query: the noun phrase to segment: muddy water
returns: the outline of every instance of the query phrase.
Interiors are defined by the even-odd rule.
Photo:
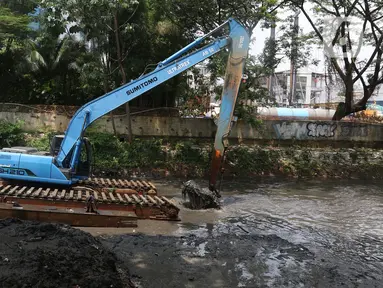
[[[141,260],[129,260],[139,287],[347,287],[383,287],[383,183],[369,183],[338,181],[311,181],[262,183],[249,181],[225,183],[222,200],[223,206],[222,210],[192,211],[183,208],[180,214],[183,222],[175,223],[144,221],[139,223],[140,227],[134,230],[115,230],[110,232],[121,234],[129,231],[130,235],[110,236],[103,236],[106,244],[122,255],[129,252],[129,257],[133,259],[139,255]],[[180,201],[180,181],[168,181],[156,184],[161,191],[176,201]],[[106,232],[93,230],[94,235]],[[145,269],[140,267],[145,262]]]

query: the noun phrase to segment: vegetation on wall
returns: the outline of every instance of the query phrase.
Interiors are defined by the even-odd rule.
[[[297,145],[281,148],[253,145],[231,145],[227,151],[225,165],[225,175],[231,177],[247,178],[269,176],[276,176],[298,178],[349,178],[382,179],[383,171],[383,152],[365,148],[351,149],[319,148],[308,148]],[[208,177],[210,165],[212,145],[201,143],[197,140],[184,140],[154,139],[137,138],[130,144],[111,134],[89,131],[86,136],[90,139],[93,149],[93,170],[96,176],[103,175],[109,177],[129,177],[136,173],[152,177],[152,175],[182,177]],[[12,124],[2,121],[0,127],[0,147],[7,147],[20,145],[34,147],[42,151],[49,151],[50,140],[55,133],[48,131],[32,133],[22,132],[20,124]]]

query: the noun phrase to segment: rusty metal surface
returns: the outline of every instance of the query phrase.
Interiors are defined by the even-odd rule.
[[[130,211],[135,213],[140,219],[151,219],[155,218],[163,220],[179,220],[178,216],[179,208],[172,202],[164,196],[152,195],[144,195],[123,193],[119,193],[113,190],[106,191],[102,190],[91,189],[87,187],[68,189],[58,189],[23,186],[13,186],[4,182],[0,184],[0,202],[13,201],[23,205],[53,206],[63,208],[79,208],[83,209],[87,204],[88,197],[93,197],[97,211],[107,210],[114,211]]]
[[[92,213],[86,213],[84,209],[76,208],[60,208],[53,206],[44,206],[24,204],[19,207],[14,207],[12,204],[0,203],[0,218],[17,218],[23,220],[28,220],[46,222],[54,222],[67,224],[72,226],[95,227],[137,227],[137,216],[131,212],[117,211],[101,210],[98,214]]]

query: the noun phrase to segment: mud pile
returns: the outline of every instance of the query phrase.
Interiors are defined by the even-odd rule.
[[[0,220],[0,287],[110,287],[133,287],[129,279],[128,271],[125,266],[120,266],[115,255],[104,247],[100,242],[89,234],[65,225],[24,221],[12,219]]]
[[[183,188],[182,193],[184,199],[188,199],[190,201],[184,203],[184,206],[191,209],[197,209],[220,208],[219,200],[215,194],[207,188],[201,188],[194,180],[189,180],[183,184]]]

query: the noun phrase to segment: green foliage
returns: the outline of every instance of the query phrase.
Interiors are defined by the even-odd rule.
[[[30,135],[27,135],[26,139],[25,140],[27,146],[36,148],[40,151],[46,151],[46,152],[50,151],[50,147],[51,141],[53,137],[56,134],[53,132],[45,132],[43,133],[34,133]]]
[[[171,146],[170,150],[172,154],[168,156],[167,163],[167,168],[173,173],[175,173],[180,176],[197,177],[203,177],[208,173],[210,165],[211,157],[211,146],[209,149],[203,148],[196,141],[188,140],[183,141],[178,141]]]
[[[11,9],[4,7],[0,4],[0,46],[3,41],[10,39],[19,38],[25,37],[28,31],[28,27],[27,26],[30,20],[28,16],[24,15],[18,15],[12,12]]]
[[[6,28],[7,39],[20,39],[17,44],[14,40],[6,55],[0,54],[0,76],[3,80],[0,84],[0,101],[39,104],[81,105],[107,92],[120,86],[124,74],[129,81],[151,71],[157,64],[195,39],[196,30],[209,31],[228,18],[234,16],[244,24],[250,33],[262,21],[269,22],[275,18],[275,12],[270,12],[279,5],[276,0],[254,1],[250,5],[244,0],[208,2],[204,0],[197,5],[193,1],[179,0],[164,1],[160,0],[96,0],[92,1],[82,0],[65,1],[49,0],[31,0],[19,1],[3,0],[0,5],[4,21],[0,21],[0,32]],[[172,107],[178,104],[200,105],[193,99],[206,97],[212,92],[205,90],[223,76],[228,53],[224,52],[211,58],[210,66],[212,74],[210,80],[196,72],[198,87],[192,90],[188,85],[186,72],[175,77],[129,103],[133,106],[150,107]],[[265,97],[265,91],[257,88],[253,93],[242,89],[239,98],[247,99]],[[121,56],[124,73],[118,67],[116,33],[121,41]],[[31,21],[39,24],[33,34],[24,30]],[[37,16],[28,16],[37,5],[43,8]],[[271,61],[265,59],[256,65],[265,67],[265,62]],[[117,30],[113,21],[117,19]]]
[[[155,168],[165,162],[165,155],[161,148],[161,141],[154,139],[150,140],[136,139],[130,144],[121,140],[116,136],[106,133],[96,133],[94,132],[86,134],[92,144],[95,158],[95,163],[96,169],[103,171],[108,170],[119,170],[135,168]]]
[[[247,105],[242,105],[244,104],[240,103],[235,107],[235,114],[237,115],[238,119],[242,119],[244,121],[248,124],[254,127],[259,128],[260,128],[261,124],[262,124],[262,120],[256,118],[256,107]]]
[[[123,167],[134,168],[157,168],[165,162],[165,155],[161,148],[161,141],[154,139],[149,140],[135,139],[131,144],[124,143],[125,152],[121,155],[121,160],[123,164]]]
[[[24,137],[23,132],[21,128],[21,122],[19,122],[15,124],[8,122],[4,120],[0,120],[0,147],[9,147],[13,146],[22,145],[24,142]]]
[[[324,148],[318,149],[296,146],[281,148],[273,148],[254,145],[250,146],[244,145],[233,145],[227,150],[225,166],[226,175],[241,177],[247,177],[273,175],[277,175],[301,178],[326,177],[356,177],[370,179],[381,179],[383,170],[383,156],[379,151],[368,149],[342,149]],[[136,139],[129,144],[110,134],[93,131],[88,131],[87,135],[92,143],[94,155],[94,165],[96,175],[105,174],[118,174],[122,176],[128,176],[134,171],[139,170],[145,172],[156,170],[165,170],[174,176],[201,177],[209,175],[211,157],[211,147],[196,140],[178,140],[165,143],[159,139]],[[34,147],[41,151],[49,151],[50,140],[55,133],[51,132],[27,134],[22,131],[22,123],[12,124],[5,121],[0,121],[0,147],[6,147],[24,145]]]
[[[260,175],[267,174],[275,172],[279,159],[280,155],[276,151],[265,149],[258,147],[254,149],[250,149],[246,146],[239,146],[229,149],[227,153],[227,162],[232,164],[232,169],[239,174],[244,173],[247,175],[253,175],[251,174]]]
[[[204,154],[200,147],[191,141],[184,141],[182,142],[178,142],[175,146],[175,148],[174,161],[184,163],[196,164],[200,164],[203,165],[207,163],[209,159],[206,153]]]
[[[246,27],[250,34],[251,34],[260,21],[265,20],[269,21],[275,18],[275,14],[273,11],[279,3],[275,0],[257,0],[250,3],[246,0],[226,0],[214,1],[202,0],[198,2],[197,6],[195,2],[186,0],[172,0],[174,1],[169,1],[170,5],[169,9],[162,11],[171,19],[176,23],[179,23],[185,27],[190,31],[190,35],[198,30],[202,28],[206,32],[215,28],[217,24],[222,22],[231,17],[235,17]]]
[[[81,72],[79,68],[79,59],[85,52],[85,48],[84,43],[75,40],[69,36],[58,36],[55,38],[50,35],[43,35],[30,44],[26,60],[30,70],[26,77],[33,79],[33,88],[29,96],[28,103],[64,104],[81,105],[83,100],[83,94],[80,88],[80,78]]]

